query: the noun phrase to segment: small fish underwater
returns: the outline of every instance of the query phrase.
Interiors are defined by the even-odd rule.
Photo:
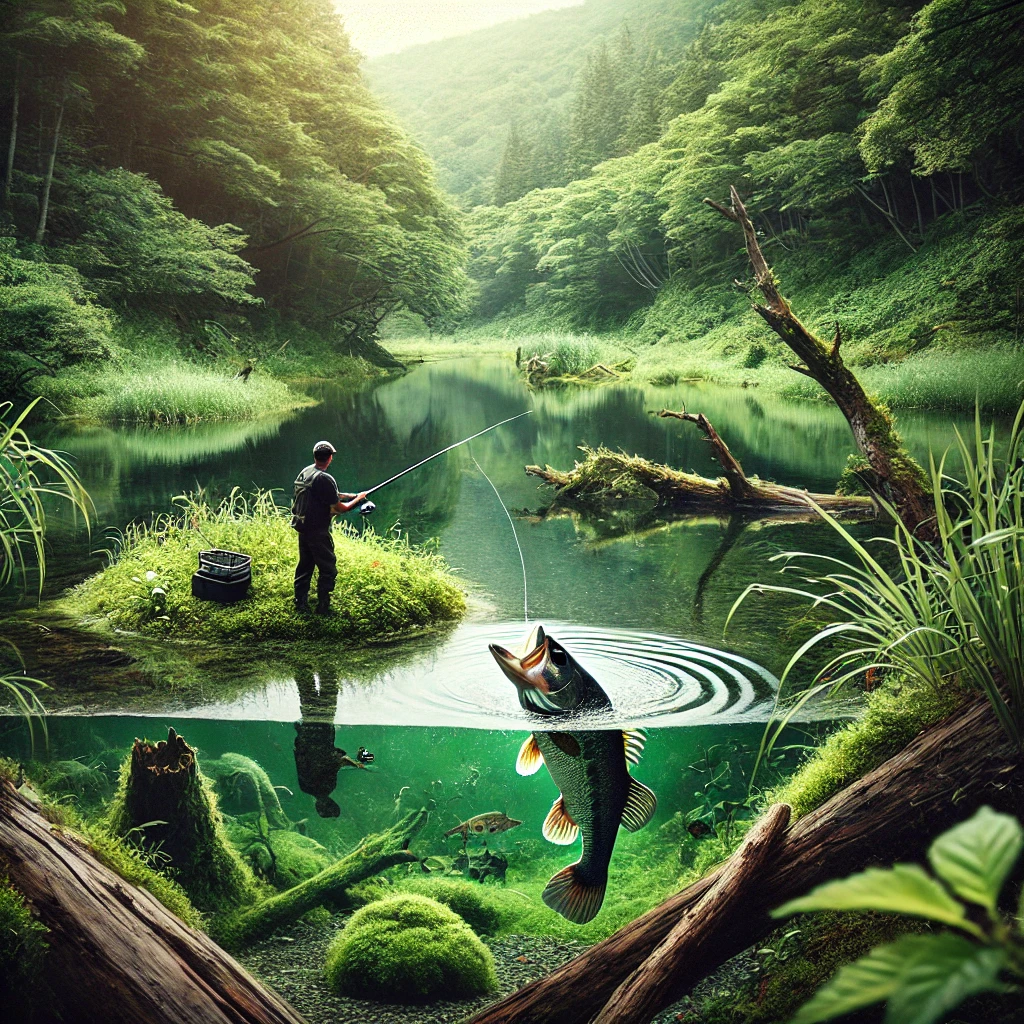
[[[571,730],[571,719],[582,712],[611,709],[611,703],[597,682],[555,638],[547,635],[539,625],[529,635],[519,655],[492,643],[489,649],[503,672],[516,686],[523,709],[554,719],[565,716],[567,731],[534,731],[521,747],[515,768],[522,776],[535,774],[544,763],[560,792],[544,823],[543,836],[555,844],[569,845],[582,835],[583,848],[580,860],[554,874],[541,894],[545,904],[567,919],[581,925],[593,919],[600,910],[606,890],[609,865],[619,825],[635,832],[650,822],[656,810],[656,794],[629,775],[628,765],[639,763],[646,736],[641,730]]]
[[[465,842],[470,834],[477,835],[497,834],[519,826],[522,822],[511,818],[501,812],[487,812],[472,817],[443,834],[445,839],[459,833]]]

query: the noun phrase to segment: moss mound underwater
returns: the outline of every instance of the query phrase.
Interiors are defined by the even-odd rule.
[[[329,987],[343,994],[386,1002],[423,1003],[439,998],[456,999],[494,991],[498,985],[492,955],[461,917],[439,903],[424,896],[403,894],[369,904],[354,914],[329,947],[324,968]]]
[[[360,536],[346,526],[334,532],[338,571],[333,617],[300,616],[292,610],[293,577],[298,547],[288,511],[274,501],[273,492],[260,490],[249,497],[236,490],[217,505],[212,504],[202,492],[176,498],[177,512],[156,517],[152,523],[130,526],[112,563],[54,604],[56,611],[124,630],[173,639],[221,640],[229,642],[316,640],[374,641],[460,618],[465,609],[465,595],[440,554],[368,531]],[[253,582],[247,598],[231,606],[201,601],[191,595],[191,581],[201,549],[228,549],[253,556]]]

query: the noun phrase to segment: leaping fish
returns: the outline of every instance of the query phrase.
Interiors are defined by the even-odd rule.
[[[459,833],[465,841],[470,834],[477,835],[497,834],[519,826],[522,822],[511,818],[501,812],[486,812],[473,817],[444,833],[445,838]]]
[[[521,746],[516,766],[519,775],[533,775],[544,764],[560,791],[543,825],[543,836],[555,844],[569,845],[582,835],[583,848],[580,860],[554,874],[541,895],[545,904],[572,922],[582,924],[594,919],[603,902],[611,857],[619,825],[634,832],[649,823],[656,809],[656,794],[629,775],[628,764],[638,764],[646,738],[642,731],[595,730],[591,731],[535,731]],[[555,638],[546,635],[542,626],[535,627],[518,655],[492,643],[489,650],[506,676],[516,685],[523,709],[552,718],[611,708],[611,703],[597,682]]]

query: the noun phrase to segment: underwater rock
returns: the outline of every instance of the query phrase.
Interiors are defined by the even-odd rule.
[[[265,815],[271,829],[292,829],[292,823],[283,810],[278,793],[265,770],[255,761],[241,754],[228,752],[221,757],[204,762],[204,773],[214,781],[221,805],[227,813],[236,814],[255,812]]]
[[[368,905],[356,913],[332,942],[326,957],[325,972],[328,984],[339,993],[386,1002],[422,1003],[442,998],[464,998],[496,990],[497,982],[492,955],[461,917],[432,899],[414,894],[401,894]]]
[[[494,900],[483,887],[454,879],[427,877],[408,881],[402,885],[403,889],[428,897],[447,907],[460,917],[478,934],[490,934],[495,932],[500,923],[501,913]]]

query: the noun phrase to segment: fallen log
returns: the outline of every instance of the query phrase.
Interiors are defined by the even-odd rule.
[[[723,910],[709,925],[701,941],[701,954],[677,965],[672,988],[677,999],[732,957],[770,933],[776,925],[768,911],[828,880],[857,871],[870,864],[922,859],[933,836],[966,817],[985,802],[1018,813],[1022,802],[1021,754],[1007,738],[987,701],[977,699],[923,732],[902,751],[791,825],[772,859],[771,871],[748,891],[746,899]],[[707,895],[727,869],[723,865],[565,965],[477,1014],[470,1024],[585,1024],[595,1016],[625,979],[649,957],[683,917]]]
[[[563,472],[548,466],[529,465],[524,468],[528,474],[555,488],[558,502],[603,502],[653,492],[661,506],[677,511],[705,511],[711,508],[749,513],[753,516],[814,513],[811,501],[834,514],[873,515],[874,505],[867,497],[816,493],[743,476],[741,484],[726,477],[711,479],[602,447],[595,449],[583,446],[584,460],[576,462],[572,471]]]
[[[699,959],[705,937],[715,929],[720,916],[742,908],[752,886],[761,884],[761,872],[770,864],[777,849],[779,839],[790,822],[789,805],[776,804],[760,819],[746,836],[743,845],[722,869],[715,883],[695,906],[683,915],[663,942],[618,988],[595,1019],[594,1024],[646,1024],[660,1011],[678,999],[676,982],[682,966],[690,959]]]
[[[233,948],[294,921],[310,910],[325,903],[337,904],[344,901],[346,889],[395,865],[415,862],[419,859],[407,849],[413,837],[426,823],[428,811],[421,809],[411,813],[384,832],[367,837],[359,846],[334,864],[299,884],[240,913],[220,927],[217,937]]]
[[[79,837],[52,824],[6,780],[0,780],[0,864],[46,929],[45,980],[63,1020],[84,1024],[249,1024],[303,1024],[300,1014],[258,983],[208,937],[186,926],[147,892],[130,885],[98,861]]]

